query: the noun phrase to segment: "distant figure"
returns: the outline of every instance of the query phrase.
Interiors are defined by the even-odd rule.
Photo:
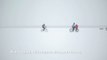
[[[46,25],[44,23],[42,26],[42,29],[43,27],[42,31],[46,31],[47,29],[46,30]]]
[[[70,28],[70,32],[74,32],[74,29],[77,33],[79,31],[78,26],[78,24],[73,23],[72,28]]]
[[[77,32],[78,28],[78,25],[77,24],[75,26]]]
[[[107,27],[105,28],[106,30],[107,32]]]
[[[75,23],[73,23],[72,27],[72,31],[76,30],[75,29]]]

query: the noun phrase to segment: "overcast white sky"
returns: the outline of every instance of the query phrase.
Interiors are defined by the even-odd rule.
[[[106,25],[107,23],[106,19],[107,15],[107,1],[105,0],[0,0],[0,26],[29,26],[40,25],[44,23],[48,25],[70,25],[74,22],[78,23],[80,25]]]

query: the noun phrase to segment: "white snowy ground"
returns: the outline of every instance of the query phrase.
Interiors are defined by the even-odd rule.
[[[0,60],[107,60],[107,31],[105,30],[99,30],[99,28],[79,28],[79,32],[69,32],[69,28],[47,28],[48,30],[48,32],[41,32],[41,28],[0,28]],[[13,26],[35,26],[39,25],[40,26],[45,23],[48,26],[52,25],[53,26],[67,26],[72,25],[73,22],[75,22],[80,25],[83,26],[92,26],[107,25],[107,1],[105,0],[0,0],[0,27]]]
[[[95,28],[91,29],[87,28],[88,29],[82,28],[81,27],[79,32],[69,32],[68,29],[58,28],[55,29],[53,28],[48,29],[48,32],[41,32],[40,29],[30,28],[31,29],[26,28],[18,29],[19,28],[13,29],[9,28],[11,29],[0,29],[0,54],[1,60],[105,60],[107,59],[106,55],[107,57],[107,31],[100,31],[99,29]],[[68,52],[66,51],[71,52],[73,53],[64,53],[64,52]],[[61,52],[63,53],[55,53],[55,51],[57,52]],[[49,53],[47,52],[51,52],[53,53]],[[43,53],[41,53],[39,52],[43,52]],[[38,53],[34,53],[37,52],[38,52]]]

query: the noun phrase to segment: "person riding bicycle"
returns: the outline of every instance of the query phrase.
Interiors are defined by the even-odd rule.
[[[76,31],[78,30],[78,24],[75,25]]]
[[[44,24],[42,26],[44,32],[46,29],[46,25]]]
[[[75,29],[75,23],[73,23],[72,27],[72,31],[76,30]]]
[[[69,31],[74,32],[74,29],[77,33],[79,31],[78,26],[78,24],[73,23],[72,28],[69,29],[71,30]]]

